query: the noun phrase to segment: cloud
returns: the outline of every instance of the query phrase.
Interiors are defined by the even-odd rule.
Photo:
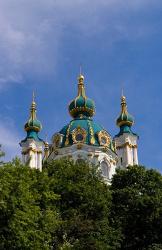
[[[20,152],[21,152],[19,144],[20,140],[20,138],[13,124],[13,121],[10,119],[8,118],[6,119],[7,118],[3,119],[3,124],[1,121],[0,123],[0,144],[2,145],[2,149],[5,153],[5,155],[4,160],[7,161],[11,160],[13,158],[17,155],[20,156]]]
[[[57,67],[58,62],[61,55],[61,46],[67,33],[70,29],[86,38],[95,36],[97,33],[103,35],[106,31],[109,35],[109,43],[110,45],[115,41],[122,39],[131,39],[135,36],[142,36],[153,31],[153,27],[148,28],[147,24],[141,25],[134,23],[133,19],[128,18],[131,12],[137,12],[142,9],[147,9],[158,5],[160,1],[142,0],[131,1],[115,0],[94,0],[93,3],[87,0],[60,0],[53,1],[51,0],[34,0],[36,1],[27,0],[1,0],[0,3],[0,90],[7,86],[6,85],[14,83],[23,83],[25,80],[25,76],[29,74],[40,76],[53,74]]]

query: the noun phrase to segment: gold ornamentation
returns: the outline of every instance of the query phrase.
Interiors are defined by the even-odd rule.
[[[127,146],[131,148],[137,148],[137,145],[133,145],[128,142],[124,143],[124,144],[120,146],[116,146],[116,149],[120,149],[126,147]]]
[[[110,135],[105,131],[103,130],[99,132],[98,135],[99,142],[101,146],[103,146],[108,147],[110,144],[111,139]]]
[[[94,133],[93,129],[89,121],[88,122],[89,129],[90,137],[90,142],[93,146],[95,144],[95,140]]]
[[[80,111],[81,112],[88,112],[90,114],[91,118],[95,113],[94,109],[91,109],[87,107],[76,107],[72,109],[69,111],[69,112],[72,117],[74,117],[76,112]]]
[[[78,96],[82,96],[82,97],[86,98],[85,92],[84,81],[84,76],[80,74],[78,78]]]
[[[55,146],[57,148],[61,146],[62,140],[62,135],[60,133],[56,133],[56,135],[55,133],[52,139],[54,144],[54,148]]]
[[[79,150],[84,146],[80,143],[77,144],[77,149]]]
[[[23,153],[24,155],[29,153],[30,152],[38,153],[42,153],[42,150],[38,150],[31,148],[26,149],[28,150],[22,151],[22,155]]]
[[[86,133],[85,129],[81,128],[82,127],[77,127],[77,128],[73,130],[72,134],[72,138],[74,143],[84,143],[86,139]]]
[[[66,136],[65,146],[68,146],[69,142],[69,138],[70,130],[71,123],[70,123],[67,129]]]

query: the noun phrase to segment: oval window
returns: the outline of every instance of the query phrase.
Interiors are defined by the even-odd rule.
[[[104,136],[101,137],[101,142],[103,145],[107,144],[107,138]]]
[[[77,133],[79,134],[76,134],[76,141],[80,141],[79,142],[83,141],[84,138],[82,134],[81,133]]]

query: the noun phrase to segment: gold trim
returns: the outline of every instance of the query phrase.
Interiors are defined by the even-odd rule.
[[[87,134],[85,129],[81,128],[82,127],[78,127],[72,131],[72,138],[74,143],[84,143],[86,139],[86,134]],[[76,137],[79,133],[80,134],[84,137],[83,138],[81,141],[77,141]]]
[[[90,135],[90,142],[93,146],[95,144],[95,140],[94,133],[93,129],[89,121],[88,122],[89,129]]]
[[[130,125],[130,126],[134,125],[134,121],[130,122],[131,121],[124,121],[124,120],[120,122],[117,122],[117,124],[119,127],[123,125]]]
[[[110,145],[111,139],[110,135],[105,131],[103,130],[99,132],[98,131],[98,136],[99,144],[102,146],[108,147]],[[105,140],[105,144],[103,141],[102,143],[102,138],[106,139]]]
[[[22,151],[22,155],[23,153],[24,155],[29,153],[31,151],[35,153],[42,153],[42,151],[41,150],[37,150],[30,148],[24,151]]]
[[[60,133],[56,133],[55,135],[54,133],[52,140],[54,144],[55,147],[57,148],[61,146],[61,144],[62,140],[61,142],[62,137]]]
[[[128,146],[131,148],[137,148],[138,146],[137,145],[133,145],[128,142],[125,143],[120,146],[116,146],[116,149],[120,149],[125,147]]]
[[[69,142],[69,138],[70,130],[71,123],[70,123],[67,129],[66,134],[65,146],[68,146]]]
[[[84,112],[89,112],[90,116],[93,116],[95,113],[94,109],[87,108],[86,106],[84,107],[76,107],[70,110],[69,111],[70,114],[73,118],[75,115],[75,113],[79,111]]]
[[[32,129],[36,130],[35,131],[35,132],[39,132],[42,127],[40,128],[33,126],[27,125],[31,127],[27,127],[25,128],[24,126],[24,130],[27,132],[31,130]],[[29,122],[28,120],[27,124]]]
[[[84,146],[80,143],[77,144],[77,149],[79,150]]]

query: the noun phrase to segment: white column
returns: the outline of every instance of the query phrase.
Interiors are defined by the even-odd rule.
[[[42,170],[42,153],[40,152],[38,153],[37,154],[37,170],[38,168],[41,172]]]
[[[137,147],[135,147],[134,150],[134,165],[138,165],[138,158],[137,151]]]
[[[35,154],[31,149],[29,152],[29,156],[30,162],[29,160],[29,165],[31,168],[35,168]]]
[[[125,150],[125,166],[128,166],[130,162],[129,159],[129,149],[128,145],[126,145]]]

